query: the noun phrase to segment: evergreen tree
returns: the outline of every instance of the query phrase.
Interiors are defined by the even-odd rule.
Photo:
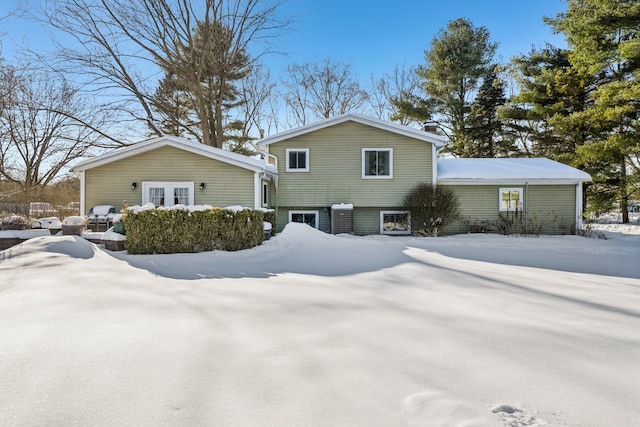
[[[588,162],[600,163],[615,174],[606,176],[599,184],[598,192],[618,199],[624,222],[628,222],[627,199],[634,191],[638,191],[637,178],[639,174],[640,145],[637,132],[640,106],[640,26],[640,2],[636,0],[568,0],[568,10],[547,21],[557,31],[565,34],[571,51],[569,58],[579,71],[596,76],[597,86],[590,96],[592,103],[587,111],[573,115],[575,120],[587,122],[595,138],[577,149],[578,154]]]
[[[178,51],[165,64],[165,76],[161,81],[153,101],[154,108],[162,115],[162,128],[170,134],[179,135],[186,133],[195,137],[203,143],[220,148],[224,147],[231,131],[239,127],[235,120],[230,120],[229,112],[245,101],[240,97],[239,82],[248,75],[251,69],[249,55],[243,50],[232,49],[233,36],[229,30],[217,22],[199,22],[188,45],[179,45]]]
[[[498,156],[505,157],[511,154],[512,149],[506,140],[501,138],[502,128],[502,121],[498,116],[498,108],[505,103],[505,95],[504,84],[495,70],[490,72],[484,77],[483,82],[478,91],[476,98],[471,106],[469,125],[469,136],[475,151],[472,157],[494,157]]]
[[[451,143],[446,149],[453,154],[465,157],[473,156],[476,151],[470,136],[469,123],[470,106],[472,98],[484,78],[494,67],[493,62],[497,44],[491,41],[488,30],[484,27],[475,27],[469,19],[460,18],[448,23],[447,28],[440,30],[437,36],[432,40],[430,49],[425,52],[426,65],[417,67],[417,73],[422,78],[421,86],[426,96],[422,99],[415,97],[402,97],[396,101],[396,106],[402,114],[420,121],[435,119],[439,121]]]
[[[572,65],[568,57],[569,51],[548,45],[544,49],[533,49],[529,55],[514,58],[512,64],[516,80],[520,87],[520,92],[509,100],[506,107],[501,110],[501,115],[505,122],[505,132],[513,142],[520,138],[522,152],[527,156],[546,157],[584,169],[584,165],[577,159],[576,150],[590,138],[589,124],[582,119],[578,120],[576,115],[588,109],[589,94],[594,88],[594,77],[580,71]]]

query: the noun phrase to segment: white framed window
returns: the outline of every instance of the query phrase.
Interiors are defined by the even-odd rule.
[[[194,205],[194,182],[142,182],[142,203],[145,204],[150,202],[157,206],[172,206],[177,204]]]
[[[409,235],[411,232],[411,219],[409,211],[380,211],[380,234],[403,235]]]
[[[289,222],[293,222],[304,223],[313,227],[317,229],[318,225],[319,211],[289,211]]]
[[[286,149],[286,172],[309,172],[309,148],[301,148],[299,149]]]
[[[269,191],[268,182],[264,181],[262,181],[262,190],[261,203],[262,207],[268,207],[268,197]]]
[[[393,148],[362,148],[362,179],[391,179],[393,176]]]
[[[523,188],[499,188],[499,211],[523,211],[523,200],[522,202]]]

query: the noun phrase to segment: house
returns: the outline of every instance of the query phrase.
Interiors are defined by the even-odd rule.
[[[255,208],[262,206],[262,184],[274,179],[277,174],[274,166],[270,166],[263,161],[173,136],[162,136],[120,148],[78,163],[71,169],[80,174],[81,192],[81,212],[86,214],[90,208],[99,205],[113,205],[119,213],[124,205],[141,205],[150,202],[157,206],[179,204],[192,205],[197,204],[219,206],[240,205]]]
[[[263,139],[257,144],[260,150],[277,159],[278,175],[277,186],[270,186],[269,206],[276,209],[276,232],[280,231],[289,221],[304,222],[323,231],[331,232],[332,211],[339,210],[340,205],[352,207],[352,232],[359,234],[405,234],[410,232],[409,213],[402,209],[403,198],[409,189],[422,182],[435,183],[437,149],[444,146],[445,140],[441,136],[389,122],[349,113],[287,131]]]
[[[120,209],[126,200],[129,205],[151,202],[156,205],[205,204],[216,206],[240,205],[256,208],[273,208],[276,213],[275,232],[280,232],[288,222],[304,222],[325,232],[365,234],[411,234],[411,214],[402,207],[405,195],[418,183],[447,184],[457,193],[461,211],[460,219],[443,230],[448,234],[472,231],[494,223],[509,221],[522,223],[525,231],[552,234],[571,234],[581,226],[582,206],[582,182],[591,180],[587,173],[547,159],[438,159],[438,150],[444,146],[446,139],[433,133],[355,114],[346,114],[263,138],[258,144],[261,159],[240,155],[179,138],[167,136],[151,139],[86,160],[72,168],[81,175],[81,204],[83,213],[91,206],[110,204]]]
[[[354,114],[347,114],[277,134],[259,141],[258,148],[277,159],[278,175],[277,186],[271,186],[269,206],[277,210],[276,231],[280,231],[289,221],[305,222],[323,231],[335,232],[335,217],[345,215],[341,206],[348,206],[347,216],[351,220],[354,234],[410,234],[410,213],[402,208],[404,196],[418,183],[442,184],[451,185],[459,199],[461,214],[457,221],[443,230],[449,234],[466,232],[507,221],[520,224],[525,232],[537,232],[549,234],[571,234],[581,226],[582,208],[582,182],[591,180],[589,175],[574,168],[546,159],[438,159],[437,151],[445,145],[445,139],[432,133]]]

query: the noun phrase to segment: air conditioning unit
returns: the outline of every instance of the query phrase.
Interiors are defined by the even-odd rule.
[[[331,206],[331,230],[332,234],[353,234],[353,205],[351,204],[339,203],[341,204],[335,204]]]

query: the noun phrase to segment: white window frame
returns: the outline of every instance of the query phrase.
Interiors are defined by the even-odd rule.
[[[309,172],[310,168],[309,148],[293,148],[289,149],[286,149],[286,172]],[[294,152],[304,152],[306,161],[305,164],[305,168],[294,168],[290,167],[290,161],[289,163],[290,153]]]
[[[268,207],[269,190],[268,183],[267,181],[262,181],[261,186],[262,193],[261,194],[261,206],[264,207]]]
[[[314,228],[318,229],[319,223],[319,211],[315,210],[297,210],[293,211],[289,211],[288,215],[289,223],[293,222],[291,217],[295,214],[314,214],[315,216],[315,221]]]
[[[362,175],[362,179],[393,179],[393,148],[362,148],[362,157],[361,161],[362,165],[361,170]],[[366,175],[366,153],[371,151],[380,152],[389,152],[389,175]]]
[[[498,202],[498,207],[500,212],[504,212],[521,211],[523,210],[523,199],[524,195],[522,187],[499,187]],[[502,194],[505,192],[509,192],[509,203],[511,206],[511,192],[516,192],[516,190],[519,194],[518,207],[510,207],[504,208],[502,205]]]
[[[173,201],[174,188],[188,188],[189,192],[189,200],[188,205],[194,205],[194,182],[142,182],[142,204],[146,204],[150,201],[149,194],[149,188],[164,188],[165,192],[165,205],[163,206],[173,206],[173,204],[167,205],[166,201],[169,194]]]
[[[394,210],[392,211],[380,211],[380,234],[395,235],[411,235],[411,215],[410,211],[402,210]],[[384,215],[388,215],[393,213],[394,215],[401,214],[407,214],[407,230],[385,230],[384,225]]]

